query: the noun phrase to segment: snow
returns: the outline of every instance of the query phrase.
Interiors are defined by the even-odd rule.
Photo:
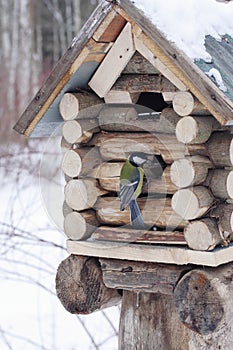
[[[227,89],[223,82],[223,80],[220,72],[215,68],[211,68],[207,73],[206,71],[206,75],[210,77],[210,78],[214,78],[214,79],[220,90],[224,91],[222,92],[227,92]]]
[[[86,330],[89,330],[99,350],[117,350],[117,340],[116,331],[118,327],[119,313],[119,307],[114,307],[105,311],[83,316],[72,315],[65,310],[55,293],[55,282],[56,270],[61,261],[68,256],[65,247],[65,237],[62,231],[59,215],[54,215],[61,202],[63,193],[61,189],[63,184],[57,167],[60,163],[61,157],[56,148],[60,141],[55,144],[53,139],[40,149],[36,146],[34,153],[27,148],[23,149],[12,148],[0,149],[0,177],[1,181],[0,192],[1,203],[0,208],[0,255],[1,259],[0,270],[1,281],[0,286],[0,350],[15,349],[33,350],[37,349],[52,350],[87,350],[97,349]],[[40,166],[41,181],[39,181],[38,171]],[[114,330],[107,318],[114,324]]]
[[[131,0],[139,9],[143,11],[148,18],[164,33],[169,40],[176,44],[178,48],[182,50],[193,60],[201,58],[208,62],[211,62],[211,57],[206,51],[204,45],[206,35],[210,35],[219,40],[221,40],[221,36],[227,34],[233,36],[233,1],[227,4],[213,0],[144,0]]]

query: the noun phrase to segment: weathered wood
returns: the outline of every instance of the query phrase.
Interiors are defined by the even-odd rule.
[[[191,220],[200,217],[206,213],[211,207],[214,203],[214,199],[212,195],[208,189],[203,186],[196,186],[192,188],[182,189],[179,190],[173,195],[171,204],[174,211],[179,215],[186,220]]]
[[[133,242],[155,244],[179,244],[186,245],[186,242],[184,238],[183,232],[179,231],[153,231],[137,230],[125,227],[100,226],[93,232],[92,237],[93,239],[106,241],[127,242]]]
[[[176,136],[178,140],[178,141],[191,144],[194,143],[205,143],[209,138],[212,132],[212,131],[217,129],[216,122],[216,121],[213,117],[209,116],[188,116],[181,118],[178,122],[176,126]]]
[[[121,289],[133,291],[153,293],[159,293],[167,295],[173,295],[174,288],[180,277],[184,272],[192,268],[189,266],[181,266],[161,264],[149,263],[111,259],[100,259],[101,267],[103,274],[103,280],[106,286],[110,288]]]
[[[67,203],[66,202],[65,200],[63,203],[62,212],[64,217],[70,213],[73,212],[73,209],[69,207]]]
[[[147,174],[147,171],[145,171],[145,175],[148,180],[143,185],[142,189],[142,193],[147,193],[151,194],[155,193],[172,194],[177,191],[178,187],[171,182],[170,175],[170,167],[168,166],[163,170],[162,176],[158,177],[155,172]],[[98,178],[100,186],[104,189],[111,192],[119,192],[120,175],[120,171],[123,163],[118,163],[112,162],[114,163],[104,163],[99,167],[96,173],[96,178]],[[154,175],[158,178],[152,178],[153,175]]]
[[[221,348],[226,349],[230,349],[232,344],[232,336],[230,336],[229,329],[231,324],[232,316],[231,302],[232,298],[232,280],[233,268],[232,264],[233,263],[213,269],[211,268],[200,269],[196,269],[186,273],[178,283],[174,293],[176,307],[181,321],[190,329],[204,336],[208,334],[210,335],[209,339],[215,339],[214,345],[211,349]],[[224,340],[225,336],[231,338],[231,342]],[[228,328],[226,333],[223,337],[222,333],[225,328]],[[219,343],[218,336],[220,336],[223,343]]]
[[[112,87],[112,90],[123,91],[127,91],[131,93],[149,92],[176,91],[177,89],[170,81],[160,74],[153,75],[143,74],[125,74],[120,76]]]
[[[137,51],[135,53],[130,60],[125,68],[122,72],[122,74],[158,74],[159,72],[154,66]]]
[[[223,240],[216,222],[214,219],[206,218],[205,219],[197,220],[191,222],[185,227],[184,232],[184,236],[187,243],[190,248],[196,250],[213,250],[215,247],[223,242]]]
[[[138,99],[140,94],[138,93],[132,93],[132,94],[127,91],[123,91],[111,90],[104,96],[105,103],[113,104],[120,103],[128,104],[131,103],[136,103]]]
[[[227,240],[232,233],[233,233],[233,204],[229,204],[226,203],[218,205],[214,210],[212,210],[210,214],[212,218],[213,217],[216,218],[218,222],[219,229],[221,232],[223,237]]]
[[[144,350],[155,349],[166,350],[170,349],[189,350],[189,331],[182,324],[179,320],[176,312],[173,297],[168,295],[164,296],[160,294],[146,293],[138,293],[127,291],[123,291],[123,295],[121,311],[119,338],[119,350]]]
[[[165,102],[170,103],[172,102],[174,97],[176,93],[177,92],[162,92],[162,95]],[[173,108],[171,109],[175,112]]]
[[[129,243],[123,244],[120,242],[84,241],[77,241],[67,240],[67,249],[70,254],[92,256],[125,260],[131,260],[148,262],[152,262],[183,265],[190,264],[209,266],[218,266],[233,261],[233,245],[212,251],[195,251],[184,247],[157,245],[150,245]]]
[[[117,290],[107,288],[103,282],[101,267],[97,258],[87,257],[74,255],[70,255],[69,257],[62,261],[58,268],[56,276],[56,289],[57,295],[66,310],[73,314],[86,314],[118,304],[121,300],[121,296]]]
[[[125,25],[126,24],[126,20],[120,15],[114,11],[111,11],[100,24],[99,26],[93,35],[93,37],[95,41],[104,42],[112,42],[116,40],[117,36],[118,36]]]
[[[96,118],[94,119],[88,119],[72,120],[66,121],[63,126],[62,131],[64,137],[67,142],[72,144],[77,143],[83,143],[83,138],[87,137],[87,142],[89,141],[88,138],[92,136],[94,132],[98,132],[99,130],[98,120]],[[82,142],[79,141],[82,140]]]
[[[152,53],[150,49],[149,49],[144,45],[143,41],[138,38],[139,33],[134,35],[134,39],[136,50],[137,50],[157,69],[158,69],[161,74],[165,77],[180,90],[183,91],[187,90],[186,86],[183,83],[178,77],[178,76],[173,73],[169,68],[169,66],[164,64],[161,60]]]
[[[146,107],[145,109],[145,113],[137,111],[137,106],[111,106],[107,105],[101,110],[99,114],[99,124],[101,129],[109,131],[119,131],[128,132],[145,131],[161,133],[174,133],[175,131],[176,125],[180,118],[171,108],[166,108],[160,113],[156,112],[150,113]]]
[[[64,194],[65,192],[65,199],[67,203],[72,209],[77,210],[82,210],[92,208],[96,202],[99,195],[107,193],[104,190],[99,188],[97,182],[94,180],[89,180],[85,179],[83,180],[79,179],[77,180],[72,180],[70,181],[66,184]]]
[[[82,147],[75,149],[67,151],[64,155],[62,163],[62,169],[65,174],[72,178],[79,176],[83,176],[94,177],[98,167],[101,163],[101,157],[99,153],[99,149],[96,147]]]
[[[92,118],[97,116],[100,109],[100,104],[102,104],[104,100],[100,99],[97,95],[84,91],[82,92],[74,93],[65,93],[61,99],[59,106],[59,109],[62,117],[65,121],[70,120],[72,120],[79,117],[79,113],[83,110],[88,108],[86,112],[90,116],[88,117]],[[90,107],[94,105],[96,105],[96,108],[89,108]]]
[[[186,155],[206,155],[206,150],[205,145],[200,144],[186,145],[179,142],[174,135],[164,134],[142,133],[125,133],[122,135],[116,132],[106,132],[95,135],[91,141],[91,144],[99,146],[101,155],[106,160],[124,160],[127,156],[125,154],[138,151],[143,153],[161,155],[167,164],[171,164],[174,160],[182,158]]]
[[[216,167],[233,166],[233,135],[227,132],[214,132],[206,144],[209,156],[212,161]]]
[[[201,103],[189,92],[176,92],[178,93],[174,96],[172,104],[175,111],[178,115],[182,116],[186,116],[194,114],[195,115],[209,115],[210,113],[205,106]]]
[[[96,92],[98,96],[103,97],[107,94],[125,67],[135,51],[134,44],[132,38],[131,27],[130,23],[127,23],[103,61],[100,65],[92,78],[89,83],[89,87]],[[103,80],[103,76],[106,78]]]
[[[66,235],[69,239],[76,240],[84,240],[89,238],[99,225],[99,224],[96,218],[95,211],[90,209],[91,210],[86,210],[81,212],[73,211],[67,214],[64,219],[64,231]]]
[[[172,164],[170,170],[170,178],[173,184],[180,188],[188,187],[194,185],[198,185],[202,183],[206,180],[209,168],[213,165],[209,159],[210,158],[199,156],[193,156],[175,160]]]
[[[204,184],[210,188],[214,196],[221,199],[229,199],[227,198],[233,199],[233,170],[219,169],[213,169],[209,171],[208,176]]]
[[[181,216],[174,212],[171,206],[171,200],[168,198],[157,199],[155,198],[149,198],[147,199],[139,198],[138,201],[139,206],[142,212],[142,216],[145,223],[149,227],[156,226],[162,228],[184,228],[189,222],[185,220],[180,217]],[[103,198],[99,198],[95,205],[95,208],[97,212],[97,218],[101,224],[114,225],[128,225],[130,222],[130,213],[128,207],[125,211],[120,211],[120,202],[118,198],[110,197],[105,197]]]

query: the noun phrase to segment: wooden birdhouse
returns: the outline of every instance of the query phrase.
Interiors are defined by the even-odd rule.
[[[182,322],[191,329],[205,335],[218,329],[227,313],[220,291],[220,287],[212,284],[214,276],[223,284],[232,269],[231,264],[225,269],[211,269],[233,261],[233,247],[231,243],[233,231],[233,139],[231,128],[233,124],[233,80],[227,74],[233,39],[228,37],[220,42],[210,36],[206,38],[206,44],[213,61],[208,63],[209,75],[205,73],[207,64],[202,60],[193,61],[173,43],[129,0],[106,1],[100,5],[71,45],[15,126],[15,130],[27,136],[38,136],[49,137],[58,125],[63,123],[61,146],[65,154],[61,165],[66,181],[64,192],[64,232],[67,237],[67,249],[71,256],[58,268],[57,283],[58,295],[69,312],[86,313],[114,304],[120,300],[119,290],[138,291],[144,292],[139,300],[125,291],[122,312],[121,338],[128,341],[126,329],[127,307],[136,303],[143,304],[143,313],[155,312],[159,302],[163,314],[167,306],[166,316],[176,308]],[[134,152],[143,152],[146,156],[144,184],[138,202],[147,230],[131,228],[128,209],[121,211],[118,197],[120,172],[127,155]],[[187,329],[175,319],[171,326],[187,337]],[[85,286],[83,296],[75,289],[74,276]],[[218,317],[207,303],[211,298],[215,298]],[[159,299],[153,300],[154,293],[166,294],[166,305]],[[152,344],[158,336],[156,332],[148,335]],[[169,349],[165,345],[158,347],[151,346],[146,349]],[[220,71],[223,75],[223,80],[215,78]],[[142,330],[151,325],[146,320]],[[201,305],[197,311],[194,306],[198,301]],[[226,300],[233,293],[228,290]],[[207,266],[206,270],[201,270],[199,266]],[[123,349],[136,349],[133,345]],[[226,54],[219,58],[222,49]],[[140,317],[133,313],[130,318]],[[86,276],[82,275],[85,266]],[[205,321],[199,321],[205,315]],[[182,340],[176,339],[177,345]],[[146,310],[149,301],[150,309]],[[92,293],[92,301],[88,294]]]

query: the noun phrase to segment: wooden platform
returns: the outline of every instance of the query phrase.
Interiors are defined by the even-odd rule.
[[[100,241],[77,241],[67,240],[67,249],[70,254],[116,259],[163,263],[182,265],[191,264],[197,265],[212,266],[214,267],[233,261],[233,243],[227,247],[220,247],[210,252],[204,251],[197,251],[189,249],[186,247],[171,246],[171,247],[159,245],[147,245],[128,243],[120,243]]]

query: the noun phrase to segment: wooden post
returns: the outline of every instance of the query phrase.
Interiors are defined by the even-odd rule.
[[[119,350],[151,350],[153,349],[166,350],[170,349],[189,350],[189,330],[179,321],[174,303],[173,296],[167,295],[148,293],[137,293],[124,290],[123,293],[120,324],[119,335]]]

